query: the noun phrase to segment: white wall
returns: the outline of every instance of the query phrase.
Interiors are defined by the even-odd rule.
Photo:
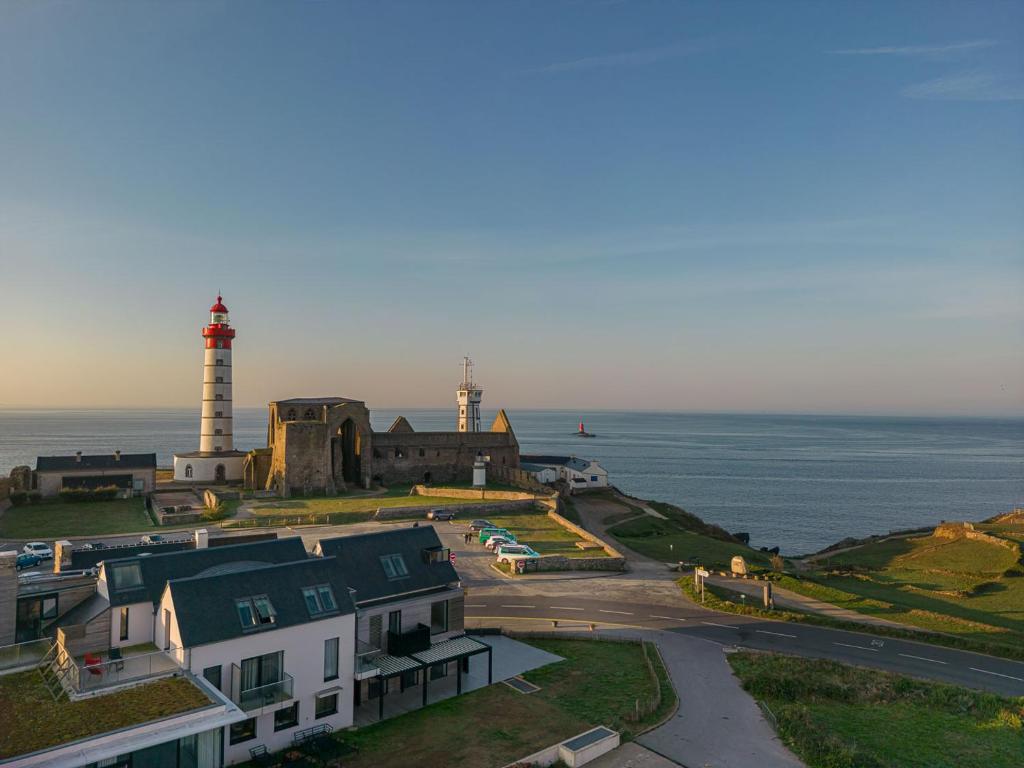
[[[358,629],[357,639],[369,643],[369,630],[370,616],[381,615],[382,638],[386,636],[388,629],[388,614],[399,609],[402,614],[402,632],[408,632],[420,623],[429,627],[431,623],[431,604],[443,600],[449,601],[463,594],[462,589],[454,588],[440,592],[416,597],[405,600],[391,602],[359,610]],[[463,634],[464,626],[453,627],[449,618],[449,630],[432,636],[432,642],[436,643],[448,639],[453,636]]]
[[[231,481],[242,480],[243,473],[244,456],[225,456],[193,457],[174,455],[174,480],[189,483],[207,483],[214,482],[216,477],[216,467],[219,463],[225,466],[226,480]],[[186,477],[186,469],[188,465],[192,465],[192,477]]]
[[[353,721],[353,705],[355,616],[350,614],[319,620],[295,627],[260,631],[229,641],[195,647],[172,654],[184,659],[193,674],[200,677],[208,666],[221,666],[222,689],[226,695],[231,696],[231,664],[241,665],[242,659],[279,651],[284,651],[284,671],[294,678],[293,700],[249,713],[257,719],[256,738],[234,745],[230,744],[229,729],[225,729],[225,763],[229,764],[248,761],[250,748],[263,744],[272,752],[290,746],[294,731],[326,723],[336,730],[351,726]],[[339,679],[325,682],[323,678],[324,640],[339,637]],[[318,720],[315,716],[315,696],[319,692],[338,687],[338,713]],[[274,711],[291,705],[299,701],[299,721],[296,727],[274,732]],[[180,635],[172,614],[171,646],[180,646]],[[160,606],[173,608],[169,592],[165,592]],[[157,635],[162,638],[162,629],[157,629]],[[157,624],[162,624],[162,611]]]
[[[154,641],[154,635],[153,606],[149,601],[125,606],[111,606],[110,636],[111,647],[126,647]],[[123,607],[128,608],[128,639],[124,641],[120,640],[120,615]]]

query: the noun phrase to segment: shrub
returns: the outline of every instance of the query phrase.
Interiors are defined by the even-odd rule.
[[[9,495],[9,499],[14,507],[28,503],[28,498],[29,494],[25,491],[11,491]]]
[[[110,500],[116,498],[121,489],[115,485],[92,488],[76,487],[62,488],[59,492],[59,496],[62,501],[71,502],[86,502]]]

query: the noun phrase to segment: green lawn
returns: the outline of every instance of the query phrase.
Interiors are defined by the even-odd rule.
[[[607,556],[603,549],[595,548],[583,550],[575,546],[582,538],[560,525],[545,513],[533,511],[518,512],[486,515],[486,519],[499,527],[507,528],[516,536],[519,543],[527,544],[542,555],[559,555],[569,557],[603,557]]]
[[[70,536],[105,535],[147,530],[155,528],[144,507],[144,500],[140,498],[91,502],[63,502],[59,501],[19,506],[8,509],[0,518],[0,536],[6,538],[52,540]]]
[[[687,561],[700,563],[706,566],[729,569],[733,555],[743,555],[750,565],[768,567],[770,560],[769,555],[741,544],[726,541],[686,529],[686,521],[678,519],[662,520],[645,515],[618,524],[607,530],[613,537],[629,548],[645,556],[664,562]]]
[[[799,579],[787,577],[778,582],[780,586],[857,611],[976,641],[1011,647],[1018,654],[1024,650],[1024,571],[1018,561],[1017,553],[1005,547],[961,537],[952,539],[933,536],[917,536],[871,544],[815,563],[815,569]],[[998,527],[989,525],[990,533],[1003,535]],[[1013,538],[1014,531],[1006,531],[1008,538]]]
[[[254,516],[267,518],[294,517],[306,515],[312,517],[329,516],[331,524],[344,524],[369,521],[378,508],[409,507],[429,508],[455,504],[478,504],[491,502],[478,499],[465,499],[409,495],[407,490],[391,490],[382,494],[349,494],[331,497],[294,498],[272,501],[259,501],[252,504],[251,511]]]
[[[817,660],[750,652],[730,654],[727,659],[746,690],[767,705],[778,720],[778,729],[785,742],[811,768],[1018,768],[1024,759],[1024,698],[1011,699],[941,684],[927,683],[888,673]]]
[[[623,731],[624,738],[649,724],[660,721],[674,706],[674,694],[656,655],[652,653],[663,697],[660,709],[637,723],[629,720],[637,698],[646,699],[654,695],[655,686],[638,645],[587,640],[531,639],[529,643],[566,659],[523,675],[542,689],[527,696],[499,683],[342,736],[344,741],[359,747],[359,756],[345,760],[348,768],[404,768],[409,765],[496,768],[600,724]]]
[[[55,702],[43,684],[38,672],[34,670],[0,676],[0,759],[19,755],[184,712],[213,704],[206,695],[185,678],[167,678],[96,697],[73,702],[65,698]]]

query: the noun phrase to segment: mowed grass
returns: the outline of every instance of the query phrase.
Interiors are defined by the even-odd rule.
[[[1024,570],[1018,561],[1017,553],[1006,547],[971,539],[919,536],[870,544],[815,563],[816,569],[803,578],[784,577],[778,585],[850,609],[931,630],[993,644],[992,652],[999,652],[999,646],[1014,648],[1017,656],[1024,648]],[[992,527],[991,534],[1001,534],[1000,529]]]
[[[85,502],[64,502],[58,501],[12,507],[0,516],[0,536],[7,538],[51,540],[72,536],[106,535],[146,530],[155,528],[145,509],[143,498],[132,498],[105,501]]]
[[[846,666],[833,662],[743,651],[726,657],[746,690],[756,698],[766,702],[777,719],[781,737],[810,768],[1019,768],[1024,758],[1024,698],[1006,698],[947,685],[923,682],[883,672]]]
[[[543,512],[525,511],[497,514],[481,514],[489,521],[498,527],[506,528],[515,535],[519,543],[527,544],[542,555],[559,555],[567,557],[604,557],[608,555],[600,548],[580,549],[575,544],[583,540],[574,533],[560,525]]]
[[[158,719],[212,704],[205,694],[184,678],[167,678],[96,697],[73,702],[65,698],[55,702],[43,684],[37,670],[0,676],[0,759],[20,755],[64,743]]]
[[[532,639],[528,642],[565,659],[523,675],[542,689],[527,696],[499,683],[342,736],[343,740],[360,748],[357,756],[345,760],[348,768],[405,768],[409,766],[461,766],[487,768],[501,766],[601,724],[624,732],[625,737],[665,716],[674,706],[674,694],[656,655],[652,654],[663,693],[661,709],[637,724],[628,720],[637,698],[653,697],[655,687],[639,645],[586,640]]]
[[[411,507],[431,508],[454,504],[473,504],[488,503],[479,499],[465,499],[409,495],[407,490],[392,490],[382,494],[355,494],[332,497],[294,498],[284,500],[254,502],[250,507],[252,515],[258,517],[290,517],[298,515],[323,516],[330,515],[332,524],[343,524],[368,521],[378,508]]]
[[[664,521],[647,515],[622,522],[608,529],[609,533],[627,547],[647,557],[664,562],[686,561],[699,563],[705,566],[729,569],[733,555],[742,555],[750,565],[769,567],[770,555],[744,545],[711,536],[704,532],[699,521],[684,513],[673,513],[674,508],[661,504],[659,510],[669,518]]]

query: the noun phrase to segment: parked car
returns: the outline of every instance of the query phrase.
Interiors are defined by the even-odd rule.
[[[471,532],[478,532],[486,528],[496,528],[492,522],[482,519],[476,519],[471,522],[469,527]]]
[[[497,547],[503,544],[513,544],[517,542],[511,534],[506,533],[506,534],[492,536],[485,543],[485,548],[490,551],[496,551]]]
[[[478,539],[479,543],[485,543],[490,536],[507,534],[511,535],[511,532],[506,529],[497,527],[488,527],[480,530]]]
[[[20,570],[38,565],[41,561],[40,557],[34,554],[26,553],[20,553],[16,559],[16,569]]]
[[[497,562],[507,564],[511,564],[518,560],[531,559],[539,558],[540,554],[527,545],[503,545],[497,548]]]
[[[53,552],[50,546],[43,542],[28,542],[23,548],[24,553],[36,555],[41,560],[53,559]]]
[[[445,520],[449,521],[455,519],[455,512],[450,510],[440,509],[432,509],[427,514],[427,519],[440,521]]]
[[[158,534],[153,534],[151,535],[145,535],[140,539],[140,543],[144,545],[161,543],[165,540],[163,536]]]

